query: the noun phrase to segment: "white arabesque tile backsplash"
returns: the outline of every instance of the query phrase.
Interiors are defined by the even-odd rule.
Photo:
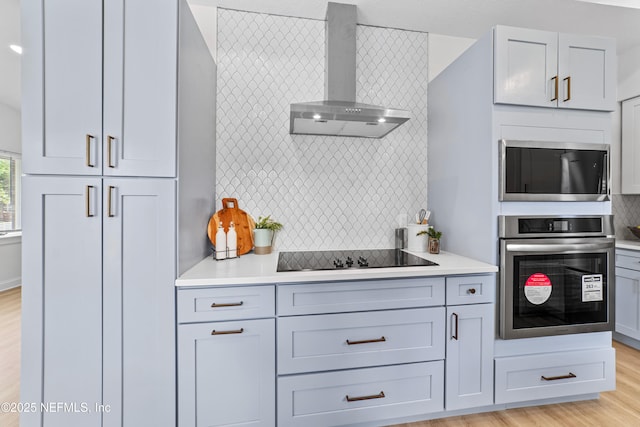
[[[628,226],[633,226],[640,225],[640,195],[628,195],[614,194],[612,197],[612,213],[614,216],[614,223],[616,238],[619,239],[637,241],[638,239],[629,231]]]
[[[223,197],[236,197],[241,208],[256,218],[268,214],[285,225],[278,236],[276,246],[278,250],[372,248],[393,247],[398,214],[415,212],[427,204],[427,33],[363,26],[357,26],[357,101],[410,110],[413,118],[383,139],[289,135],[289,103],[324,99],[324,62],[325,48],[324,21],[218,9],[217,55],[218,59],[216,189],[218,209]]]

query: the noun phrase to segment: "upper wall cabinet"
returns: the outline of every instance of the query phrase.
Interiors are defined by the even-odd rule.
[[[33,1],[22,1],[22,14],[30,14],[30,19],[24,21],[23,35],[25,70],[31,74],[22,80],[30,83],[23,86],[23,148],[24,172],[30,174],[56,174],[175,177],[176,171],[177,7],[175,0],[127,0],[117,1],[87,0],[80,2],[57,0]]]
[[[640,194],[640,96],[622,102],[622,136],[621,157],[622,161],[621,166],[621,194]]]
[[[502,26],[496,26],[494,34],[494,102],[498,103],[557,108],[614,111],[616,104],[616,47],[614,39],[558,33]]]

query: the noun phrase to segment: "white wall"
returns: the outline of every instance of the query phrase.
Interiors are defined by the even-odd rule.
[[[2,291],[16,286],[21,284],[21,236],[8,236],[0,236],[0,291]]]
[[[19,285],[21,282],[21,236],[0,236],[0,291]],[[14,153],[21,153],[21,116],[19,111],[4,104],[0,103],[0,151],[6,151]]]
[[[8,151],[14,153],[21,153],[21,116],[19,111],[0,102],[0,151]]]
[[[431,33],[429,33],[428,47],[429,63],[429,81],[431,81],[443,70],[457,58],[469,47],[477,40],[474,39],[448,36]]]

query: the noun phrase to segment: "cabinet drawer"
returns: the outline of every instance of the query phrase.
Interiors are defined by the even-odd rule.
[[[480,303],[493,302],[495,298],[495,275],[479,275],[475,276],[446,277],[446,305],[456,305]]]
[[[444,306],[431,308],[383,311],[361,313],[350,313],[282,318],[278,318],[278,373],[283,374],[352,368],[398,363],[419,362],[444,358],[445,314]]]
[[[369,422],[380,424],[381,420],[399,417],[406,417],[434,412],[443,411],[444,384],[443,361],[431,362],[305,375],[278,378],[278,426],[324,427]]]
[[[524,356],[496,358],[495,363],[495,404],[527,401],[573,395],[592,393],[615,389],[615,348],[604,348],[581,351],[573,351]]]
[[[218,288],[194,289],[183,289],[178,291],[178,323],[213,321],[269,317],[275,316],[275,291],[274,286],[254,286],[250,287]]]
[[[616,254],[616,267],[620,267],[635,270],[640,270],[640,256],[633,256],[625,254]]]
[[[331,282],[308,284],[278,285],[278,315],[284,315],[315,314],[360,311],[395,308],[406,308],[444,305],[445,296],[444,283],[444,277],[415,278],[338,282]]]

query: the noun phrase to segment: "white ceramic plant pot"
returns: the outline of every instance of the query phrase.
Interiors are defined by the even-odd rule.
[[[430,225],[426,224],[407,224],[408,232],[408,241],[407,250],[415,252],[428,252],[428,234],[423,234],[418,237],[417,233],[423,231],[428,231]]]
[[[267,229],[254,229],[254,250],[255,254],[270,254],[272,250],[273,237],[274,231]]]

